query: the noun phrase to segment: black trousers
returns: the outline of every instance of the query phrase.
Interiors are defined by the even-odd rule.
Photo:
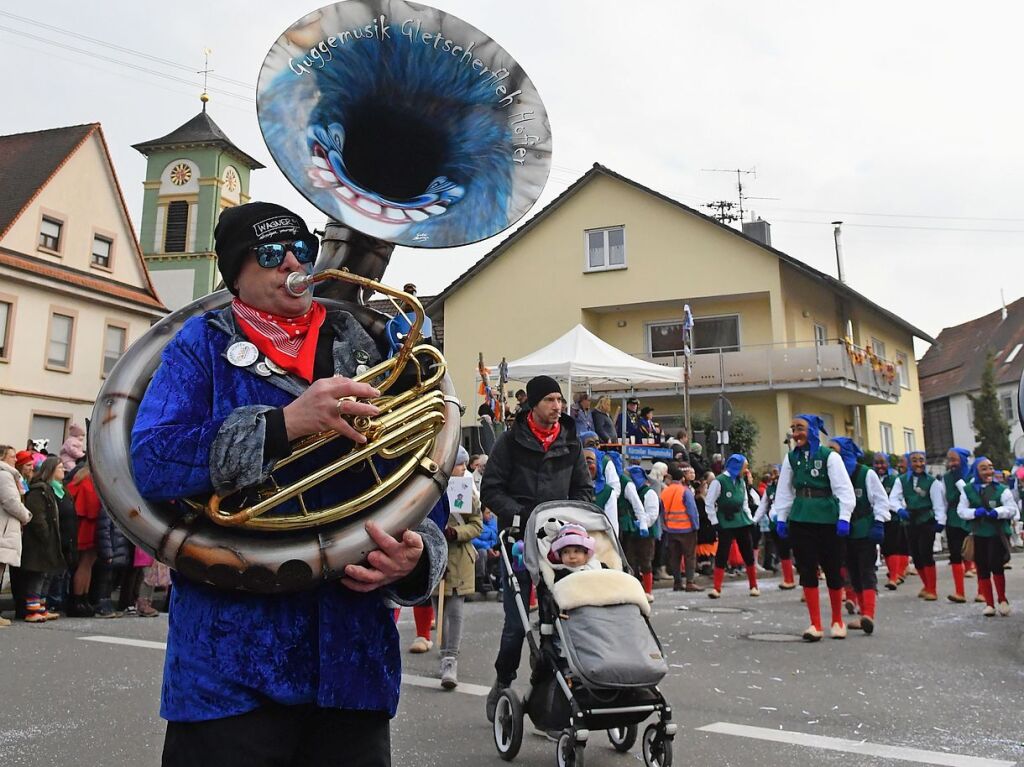
[[[387,767],[391,766],[389,720],[387,713],[320,708],[311,704],[288,706],[271,703],[241,715],[200,722],[168,722],[162,757],[162,767]]]
[[[697,535],[696,530],[688,533],[666,533],[662,539],[665,543],[665,547],[668,553],[668,572],[672,575],[674,583],[679,586],[682,582],[682,574],[685,573],[686,583],[692,583],[695,575]]]
[[[728,528],[720,527],[718,533],[718,546],[715,558],[715,564],[716,568],[724,569],[727,565],[732,542],[736,541],[739,551],[746,566],[752,566],[754,562],[753,548],[751,535],[754,525],[748,525],[740,528]]]
[[[975,535],[974,539],[975,543],[974,553],[978,579],[986,579],[994,575],[1003,575],[1006,550],[1003,540],[1000,536],[984,537]]]
[[[792,547],[790,538],[780,538],[776,532],[772,531],[771,533],[771,537],[774,542],[778,556],[780,560],[792,559]]]
[[[877,544],[866,538],[860,539],[849,538],[846,542],[846,565],[853,590],[857,592],[877,590],[877,577],[875,567],[877,552]]]
[[[898,519],[894,519],[884,524],[884,536],[882,544],[882,554],[884,557],[896,555],[909,555],[910,552],[907,537],[907,527]]]
[[[912,524],[906,529],[910,546],[910,552],[915,568],[931,566],[935,564],[933,548],[935,536],[935,526],[933,522],[927,522],[923,524]]]
[[[966,530],[957,527],[947,526],[946,528],[947,542],[949,550],[949,560],[950,564],[962,564],[963,560],[962,555],[962,549],[963,543],[969,534]]]
[[[841,589],[843,584],[840,572],[842,559],[842,541],[836,533],[836,526],[832,523],[825,524],[801,522],[789,522],[789,531],[799,575],[800,585],[805,588],[818,586],[818,568],[823,569],[828,589]]]

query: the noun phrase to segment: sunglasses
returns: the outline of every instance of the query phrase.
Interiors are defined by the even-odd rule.
[[[255,255],[260,266],[264,268],[276,268],[284,261],[286,253],[290,251],[294,254],[297,261],[301,264],[309,264],[315,261],[318,251],[318,245],[317,241],[295,240],[297,241],[268,243],[255,246],[251,250]]]

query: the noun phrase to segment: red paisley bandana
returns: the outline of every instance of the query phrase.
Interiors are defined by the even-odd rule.
[[[245,336],[272,362],[287,371],[295,374],[307,381],[312,381],[315,352],[320,329],[326,317],[326,311],[321,304],[314,302],[308,312],[298,317],[281,317],[257,310],[236,298],[231,302],[234,315]]]
[[[544,429],[537,424],[534,419],[531,411],[527,416],[527,423],[533,435],[537,438],[541,445],[544,452],[548,450],[560,433],[560,425],[558,421],[555,422],[554,426],[549,429]]]

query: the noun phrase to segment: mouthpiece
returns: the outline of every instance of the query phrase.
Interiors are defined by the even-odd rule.
[[[288,292],[292,295],[297,297],[302,295],[309,289],[309,285],[312,279],[311,275],[306,275],[299,272],[292,272],[286,279],[285,285]]]

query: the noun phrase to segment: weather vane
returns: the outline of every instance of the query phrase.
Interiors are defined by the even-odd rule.
[[[209,57],[212,52],[212,49],[204,48],[204,69],[196,72],[204,75],[204,80],[203,91],[200,98],[203,104],[203,111],[205,112],[206,108],[206,104],[210,99],[207,88],[208,82],[208,74],[214,70],[209,68]]]

